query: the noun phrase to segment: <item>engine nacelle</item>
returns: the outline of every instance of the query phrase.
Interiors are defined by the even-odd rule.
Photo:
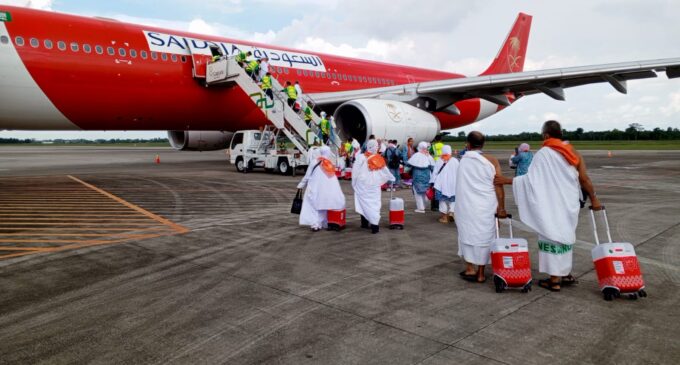
[[[440,122],[435,116],[428,112],[402,102],[380,99],[358,99],[344,103],[337,108],[334,116],[340,137],[344,140],[351,138],[355,138],[361,143],[367,140],[370,135],[383,139],[396,139],[400,144],[405,143],[408,138],[413,138],[416,144],[422,141],[431,141],[440,131]]]
[[[168,131],[168,137],[170,144],[174,149],[182,151],[214,151],[228,148],[234,133],[217,131]]]

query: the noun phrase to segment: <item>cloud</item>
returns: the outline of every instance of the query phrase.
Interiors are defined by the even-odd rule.
[[[0,4],[28,7],[36,9],[47,10],[52,10],[53,0],[0,0]]]

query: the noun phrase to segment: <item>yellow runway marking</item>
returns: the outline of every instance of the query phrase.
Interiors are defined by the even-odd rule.
[[[128,202],[116,196],[98,188],[79,179],[69,175],[68,177],[73,180],[79,182],[84,185],[118,202],[151,218],[159,222],[171,227],[179,233],[186,233],[190,231],[186,228],[159,216],[147,211],[142,208],[138,206]]]
[[[187,233],[189,229],[140,207],[106,191],[72,176],[65,178],[0,178],[0,259],[5,259],[40,253],[56,252],[93,246],[123,243],[132,240],[139,240],[171,235]]]

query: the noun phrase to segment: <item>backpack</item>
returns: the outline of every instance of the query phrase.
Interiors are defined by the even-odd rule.
[[[386,151],[386,155],[388,156],[388,162],[387,164],[389,169],[397,169],[399,168],[401,163],[401,159],[395,147],[391,147]]]

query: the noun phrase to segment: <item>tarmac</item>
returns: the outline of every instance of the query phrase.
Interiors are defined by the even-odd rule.
[[[176,152],[166,148],[0,147],[0,364],[429,364],[680,364],[680,151],[632,152],[583,151],[599,196],[607,207],[614,239],[635,244],[646,282],[647,298],[603,301],[590,255],[594,240],[587,210],[581,212],[574,254],[574,274],[580,282],[556,294],[535,286],[532,292],[495,292],[491,280],[479,285],[459,279],[464,262],[457,256],[456,225],[437,223],[438,213],[414,214],[414,201],[408,190],[395,193],[407,201],[406,229],[390,231],[384,223],[378,236],[360,229],[349,182],[341,182],[348,201],[348,226],[343,232],[309,232],[289,212],[299,178],[260,172],[240,174],[227,163],[223,152]],[[529,239],[534,280],[544,276],[538,272],[536,235],[515,219],[515,235]],[[510,188],[506,188],[508,210],[517,216]],[[491,152],[506,161],[510,153]],[[388,194],[383,194],[383,210],[387,209]],[[161,164],[152,162],[159,153]]]

